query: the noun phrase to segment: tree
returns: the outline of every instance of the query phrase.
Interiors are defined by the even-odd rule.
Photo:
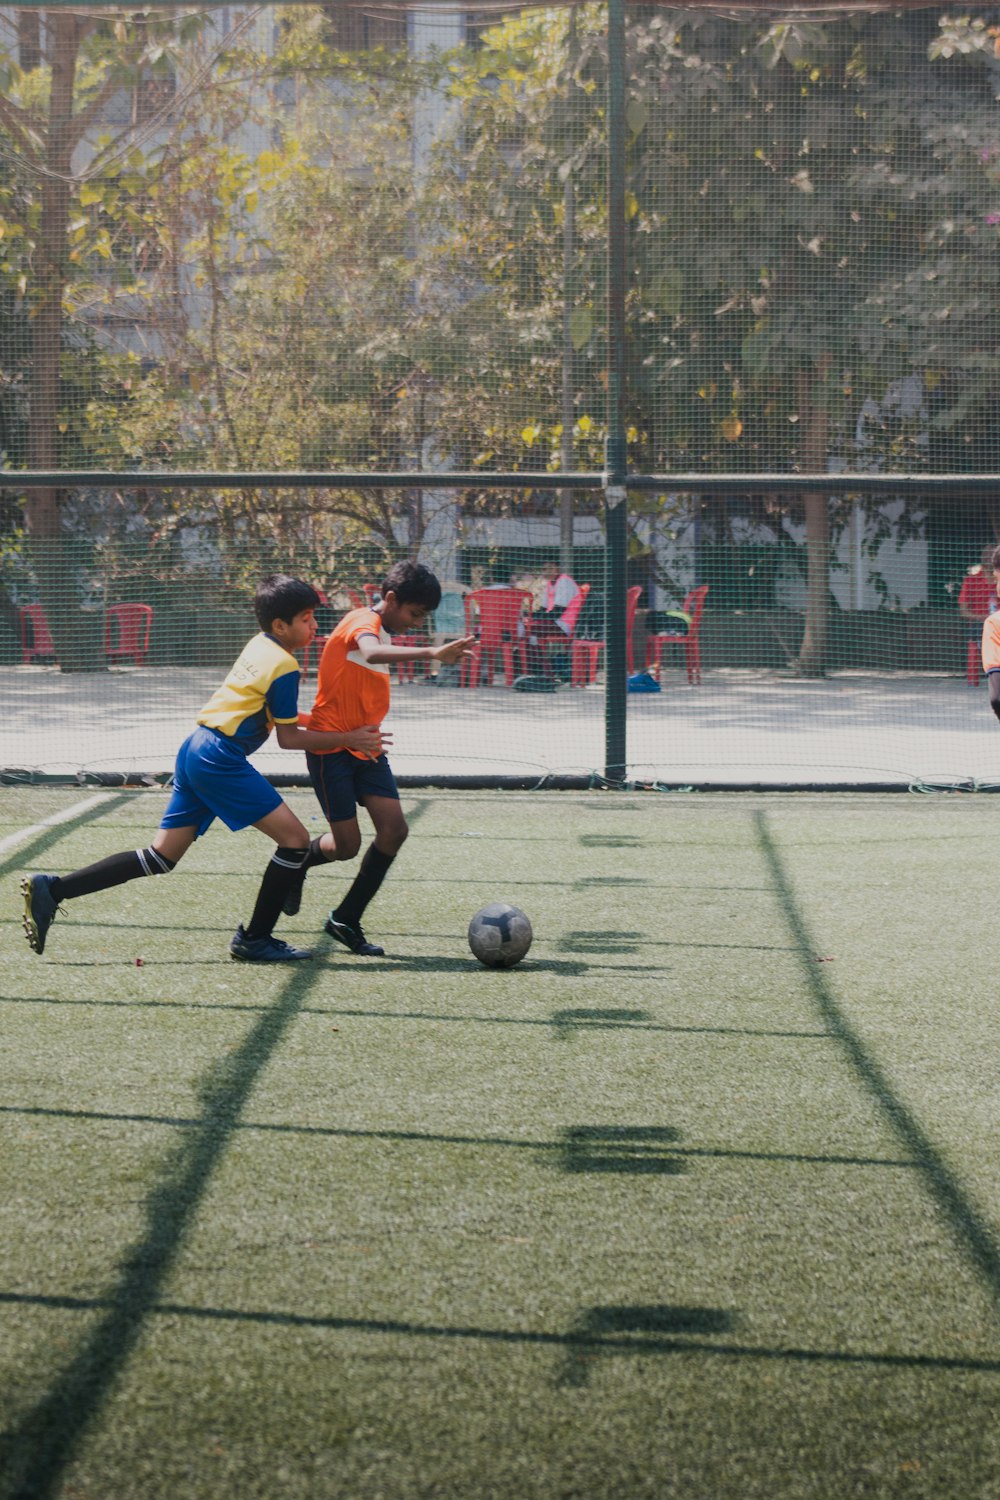
[[[157,153],[145,157],[137,147],[126,155],[131,182],[123,175],[122,158],[136,122],[109,131],[106,124],[107,109],[116,95],[171,67],[170,48],[194,37],[201,20],[141,13],[128,18],[99,11],[46,11],[40,27],[35,16],[18,10],[14,44],[0,48],[0,131],[18,162],[17,180],[4,196],[2,228],[9,248],[1,273],[27,309],[30,332],[29,416],[25,457],[32,468],[55,472],[65,458],[70,424],[65,408],[62,363],[78,290],[92,258],[111,260],[114,230],[131,226],[137,214],[133,201],[156,170]],[[36,574],[63,669],[93,666],[91,646],[79,628],[79,615],[65,587],[67,569],[62,518],[64,492],[55,486],[30,492],[25,506]],[[93,346],[84,324],[82,344]]]
[[[629,28],[629,244],[628,291],[630,434],[635,465],[644,470],[821,471],[829,467],[928,467],[928,428],[965,427],[988,394],[1000,346],[998,266],[984,239],[995,239],[984,200],[987,176],[974,160],[994,135],[991,83],[969,66],[956,78],[930,59],[939,31],[933,15],[877,16],[827,26],[728,22],[690,12],[636,13]],[[600,438],[603,276],[605,211],[603,110],[606,62],[600,10],[579,11],[580,47],[570,63],[563,14],[539,12],[487,34],[478,67],[499,82],[488,95],[468,82],[467,128],[453,192],[467,215],[454,234],[470,298],[457,315],[468,331],[484,411],[492,398],[498,415],[487,431],[484,462],[515,460],[518,445],[560,432],[547,393],[558,389],[561,176],[571,172],[580,202],[573,324],[579,336],[577,402],[588,421],[587,444]],[[848,512],[818,493],[798,502],[807,531],[808,605],[800,668],[819,673],[825,661],[832,531]],[[915,412],[892,399],[902,382],[937,392]],[[787,509],[762,498],[757,514],[787,538],[780,519]]]
[[[949,77],[927,57],[938,33],[934,16],[877,16],[830,26],[729,26],[716,22],[653,22],[633,35],[637,137],[635,252],[637,302],[655,315],[638,323],[634,369],[653,466],[823,470],[833,458],[842,467],[926,467],[928,426],[964,423],[982,385],[968,351],[991,351],[983,367],[993,369],[1000,340],[996,256],[983,253],[982,185],[969,171],[969,156],[993,130],[991,92],[984,79]],[[802,500],[807,534],[808,604],[800,670],[822,672],[825,659],[830,531],[844,511],[819,494]],[[935,412],[897,417],[886,397],[907,378],[927,384],[929,375],[941,392]],[[858,449],[859,420],[866,409],[879,415]]]

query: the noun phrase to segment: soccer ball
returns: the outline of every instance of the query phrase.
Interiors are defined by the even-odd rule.
[[[495,902],[486,906],[476,913],[469,924],[468,935],[469,945],[476,958],[487,967],[508,968],[518,963],[529,950],[533,936],[531,924],[525,913],[517,908],[501,902]]]

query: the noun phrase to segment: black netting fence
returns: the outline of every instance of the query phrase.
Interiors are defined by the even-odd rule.
[[[0,635],[15,703],[0,734],[0,765],[13,774],[165,774],[178,739],[253,626],[249,597],[262,571],[301,572],[325,590],[333,619],[404,554],[431,564],[446,588],[435,632],[491,629],[470,593],[521,589],[521,616],[460,681],[421,669],[396,686],[396,765],[403,775],[602,777],[608,769],[608,719],[620,720],[627,778],[669,784],[989,784],[997,751],[970,644],[996,597],[985,552],[1000,540],[998,11],[951,17],[934,8],[774,14],[628,6],[617,60],[610,2],[535,8],[335,4],[199,8],[7,7],[0,16]],[[563,637],[541,645],[531,624],[559,577],[587,591]],[[624,537],[609,524],[607,477],[626,489]],[[873,493],[843,476],[907,476]]]

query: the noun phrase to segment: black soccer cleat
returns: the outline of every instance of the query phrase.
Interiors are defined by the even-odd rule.
[[[332,912],[325,925],[326,932],[355,955],[364,956],[384,956],[385,949],[367,941],[360,925],[353,925],[337,920]]]
[[[51,883],[56,877],[52,875],[37,874],[22,878],[20,889],[25,902],[22,923],[29,945],[39,956],[43,953],[48,931],[60,907],[51,893]]]
[[[237,960],[258,963],[279,963],[310,959],[314,956],[312,950],[296,948],[284,941],[271,935],[255,939],[248,938],[241,924],[230,942],[230,953],[232,958]]]

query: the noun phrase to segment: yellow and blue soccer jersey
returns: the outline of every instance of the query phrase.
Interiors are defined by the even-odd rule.
[[[226,737],[247,756],[265,743],[274,723],[298,723],[298,692],[300,673],[298,662],[274,637],[262,632],[251,639],[221,685],[198,716],[198,724],[215,730]]]

